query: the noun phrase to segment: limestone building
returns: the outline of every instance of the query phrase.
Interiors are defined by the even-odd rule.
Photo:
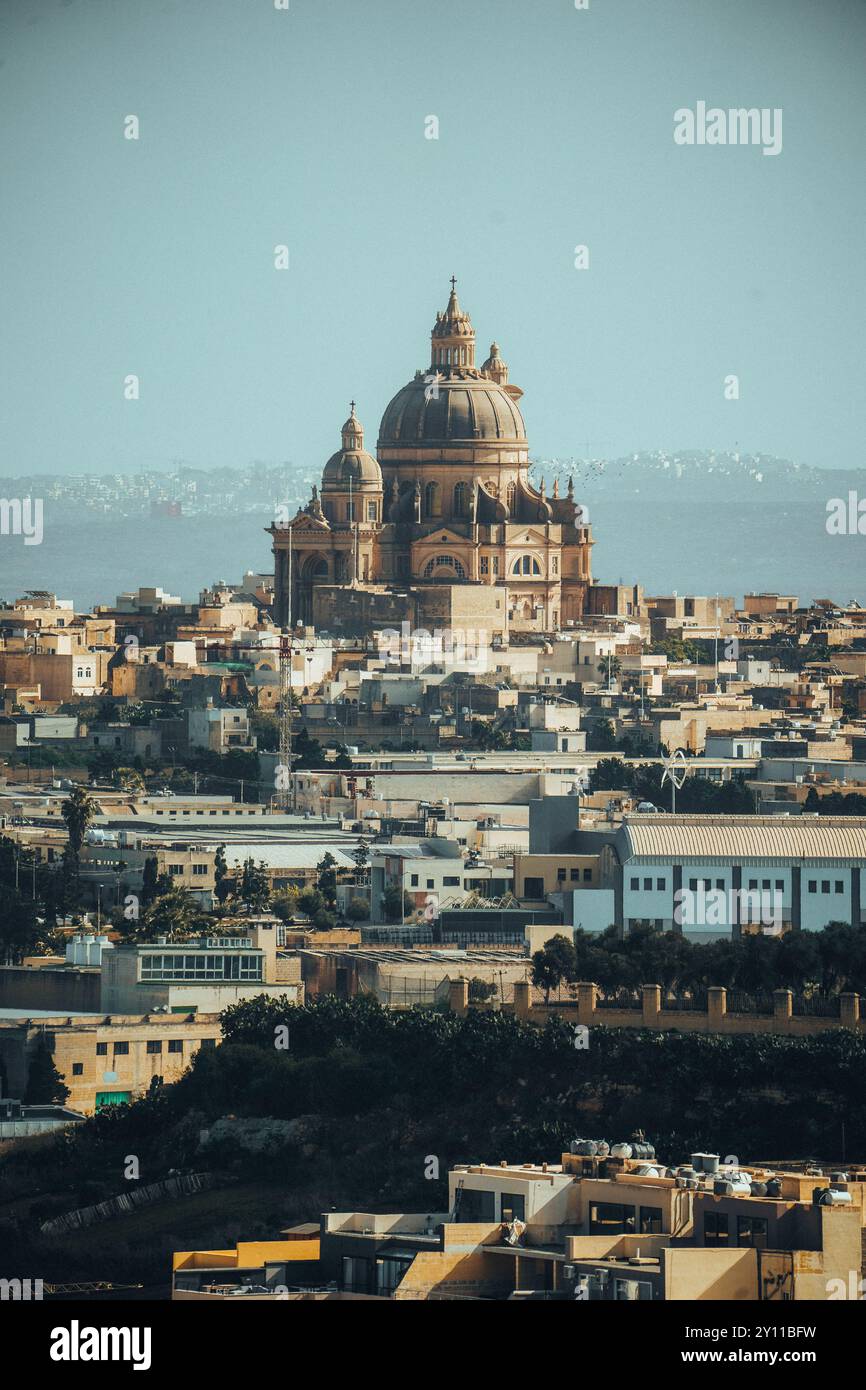
[[[275,616],[282,625],[302,622],[347,632],[404,620],[427,625],[436,622],[506,637],[510,629],[553,632],[595,610],[591,569],[592,532],[576,502],[571,481],[565,496],[536,489],[528,480],[529,446],[520,406],[521,390],[508,381],[508,369],[495,342],[482,366],[476,366],[475,332],[467,313],[460,307],[453,279],[448,304],[432,325],[430,363],[397,392],[382,416],[375,457],[365,447],[365,435],[353,404],[342,430],[341,447],[325,464],[321,487],[290,523],[271,526],[275,564]]]

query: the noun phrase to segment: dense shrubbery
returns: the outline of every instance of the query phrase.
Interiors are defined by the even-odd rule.
[[[576,930],[573,943],[560,935],[533,956],[534,980],[540,988],[555,989],[562,982],[593,981],[606,990],[636,989],[643,983],[658,983],[667,989],[690,990],[718,985],[758,994],[781,988],[829,996],[848,991],[866,995],[866,927],[832,922],[822,932],[790,931],[778,936],[759,933],[743,936],[737,940],[723,939],[699,945],[676,933],[661,933],[650,928],[637,928],[622,939],[614,926],[599,935]]]

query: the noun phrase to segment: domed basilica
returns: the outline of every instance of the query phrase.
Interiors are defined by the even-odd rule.
[[[275,618],[283,625],[301,622],[348,633],[405,620],[418,625],[445,624],[507,638],[509,630],[552,632],[592,611],[591,532],[575,502],[571,481],[566,496],[534,489],[528,478],[528,442],[520,406],[521,390],[508,381],[508,369],[495,342],[481,368],[475,362],[475,333],[468,314],[460,307],[453,278],[447,308],[438,314],[432,330],[430,364],[396,393],[382,416],[375,457],[364,448],[364,432],[353,403],[342,431],[341,447],[324,465],[321,489],[287,526],[271,526],[275,564]]]

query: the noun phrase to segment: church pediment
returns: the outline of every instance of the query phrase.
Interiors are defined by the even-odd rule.
[[[544,531],[532,526],[520,526],[512,522],[506,528],[506,544],[511,547],[530,546],[546,546],[547,540]]]
[[[424,546],[459,545],[466,545],[466,536],[458,533],[447,527],[443,527],[430,532],[427,536],[418,539],[414,544],[419,547]]]
[[[330,531],[330,526],[327,520],[323,517],[317,517],[307,512],[300,512],[289,525],[291,529],[300,531],[307,530],[320,532],[325,531]]]

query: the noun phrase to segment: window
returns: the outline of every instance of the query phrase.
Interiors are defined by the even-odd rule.
[[[460,883],[460,876],[443,876],[443,886],[455,886],[459,887]]]
[[[632,877],[630,881],[630,887],[632,891],[638,891],[640,887],[640,880],[636,877]]]
[[[530,575],[541,576],[541,569],[537,560],[533,556],[527,555],[517,557],[513,563],[511,571],[512,575]]]
[[[115,1041],[113,1050],[115,1055],[129,1055],[129,1043],[126,1041]]]
[[[440,497],[440,491],[438,483],[432,481],[426,484],[424,494],[424,513],[427,518],[439,516],[441,512]]]
[[[524,887],[523,892],[525,897],[534,900],[542,900],[545,896],[543,879],[540,877],[531,877],[527,876],[524,881]]]
[[[572,882],[576,881],[580,881],[581,870],[577,869],[570,869],[570,879]]]
[[[216,1045],[216,1038],[202,1038],[200,1044],[201,1048],[205,1049],[208,1048],[214,1048]]]
[[[182,876],[184,868],[183,863],[174,863],[168,865],[168,872],[171,877]]]
[[[496,1219],[496,1194],[491,1191],[476,1190],[463,1187],[458,1212],[458,1218],[460,1222],[471,1223],[494,1223]]]
[[[704,1245],[727,1245],[729,1240],[728,1217],[726,1213],[715,1213],[707,1212],[704,1216]]]
[[[768,1223],[767,1218],[747,1216],[738,1216],[737,1221],[737,1244],[741,1247],[746,1246],[761,1249],[766,1249],[767,1243]]]
[[[501,1221],[512,1220],[525,1221],[525,1196],[521,1194],[502,1192],[500,1198],[500,1217]]]
[[[558,575],[559,571],[559,562],[558,557],[554,556],[552,559],[552,575]]]
[[[205,876],[208,871],[208,864],[194,864],[192,867],[192,876]]]
[[[837,880],[835,883],[835,894],[842,894],[844,890],[844,886],[842,881]]]
[[[666,878],[658,878],[656,882],[657,891],[664,891],[666,886]]]
[[[466,514],[468,503],[468,490],[466,482],[460,482],[455,485],[453,492],[453,512],[454,516],[461,517]]]
[[[96,1055],[101,1056],[107,1055],[108,1050],[108,1046],[106,1042],[98,1042],[96,1045]]]
[[[449,555],[439,555],[429,561],[424,570],[424,577],[429,578],[433,576],[434,572],[437,568],[444,567],[453,569],[458,578],[465,578],[465,569],[461,562],[454,557]]]
[[[147,1054],[154,1055],[162,1054],[162,1044],[161,1040],[148,1039],[146,1049]]]
[[[691,892],[696,892],[698,888],[698,879],[692,878],[689,882],[689,887]]]
[[[410,886],[417,887],[419,882],[419,878],[418,874],[412,874],[410,877]]]
[[[652,891],[653,882],[651,877],[644,877],[644,891]]]
[[[557,882],[566,882],[566,868],[557,868]]]
[[[487,556],[482,556],[480,560],[480,573],[483,575],[487,575],[489,571],[489,564]]]
[[[426,881],[426,885],[427,889],[433,889],[435,885],[434,879],[428,878]]]
[[[716,890],[724,890],[725,886],[725,882],[724,879],[716,879]]]
[[[492,573],[495,578],[499,575],[499,556],[494,556],[492,560]]]
[[[829,894],[830,890],[830,880],[822,880],[821,885],[821,890],[822,894]]]
[[[183,1039],[170,1039],[168,1042],[168,1053],[182,1053],[183,1049]]]
[[[79,1076],[83,1075],[84,1069],[83,1063],[77,1062],[72,1064],[72,1076]]]
[[[784,880],[775,880],[775,886],[776,890],[780,892],[784,891]]]
[[[367,507],[367,520],[373,522],[377,521],[377,504],[374,502],[368,502]]]
[[[583,868],[583,882],[592,882],[592,872],[591,868]]]
[[[808,889],[809,893],[815,893],[817,890],[817,882],[814,880],[809,880],[808,885]]]
[[[635,1207],[616,1204],[592,1203],[590,1207],[589,1226],[589,1235],[627,1234],[635,1234]]]
[[[662,1233],[662,1212],[660,1208],[650,1208],[641,1206],[640,1211],[640,1234],[658,1234]]]

